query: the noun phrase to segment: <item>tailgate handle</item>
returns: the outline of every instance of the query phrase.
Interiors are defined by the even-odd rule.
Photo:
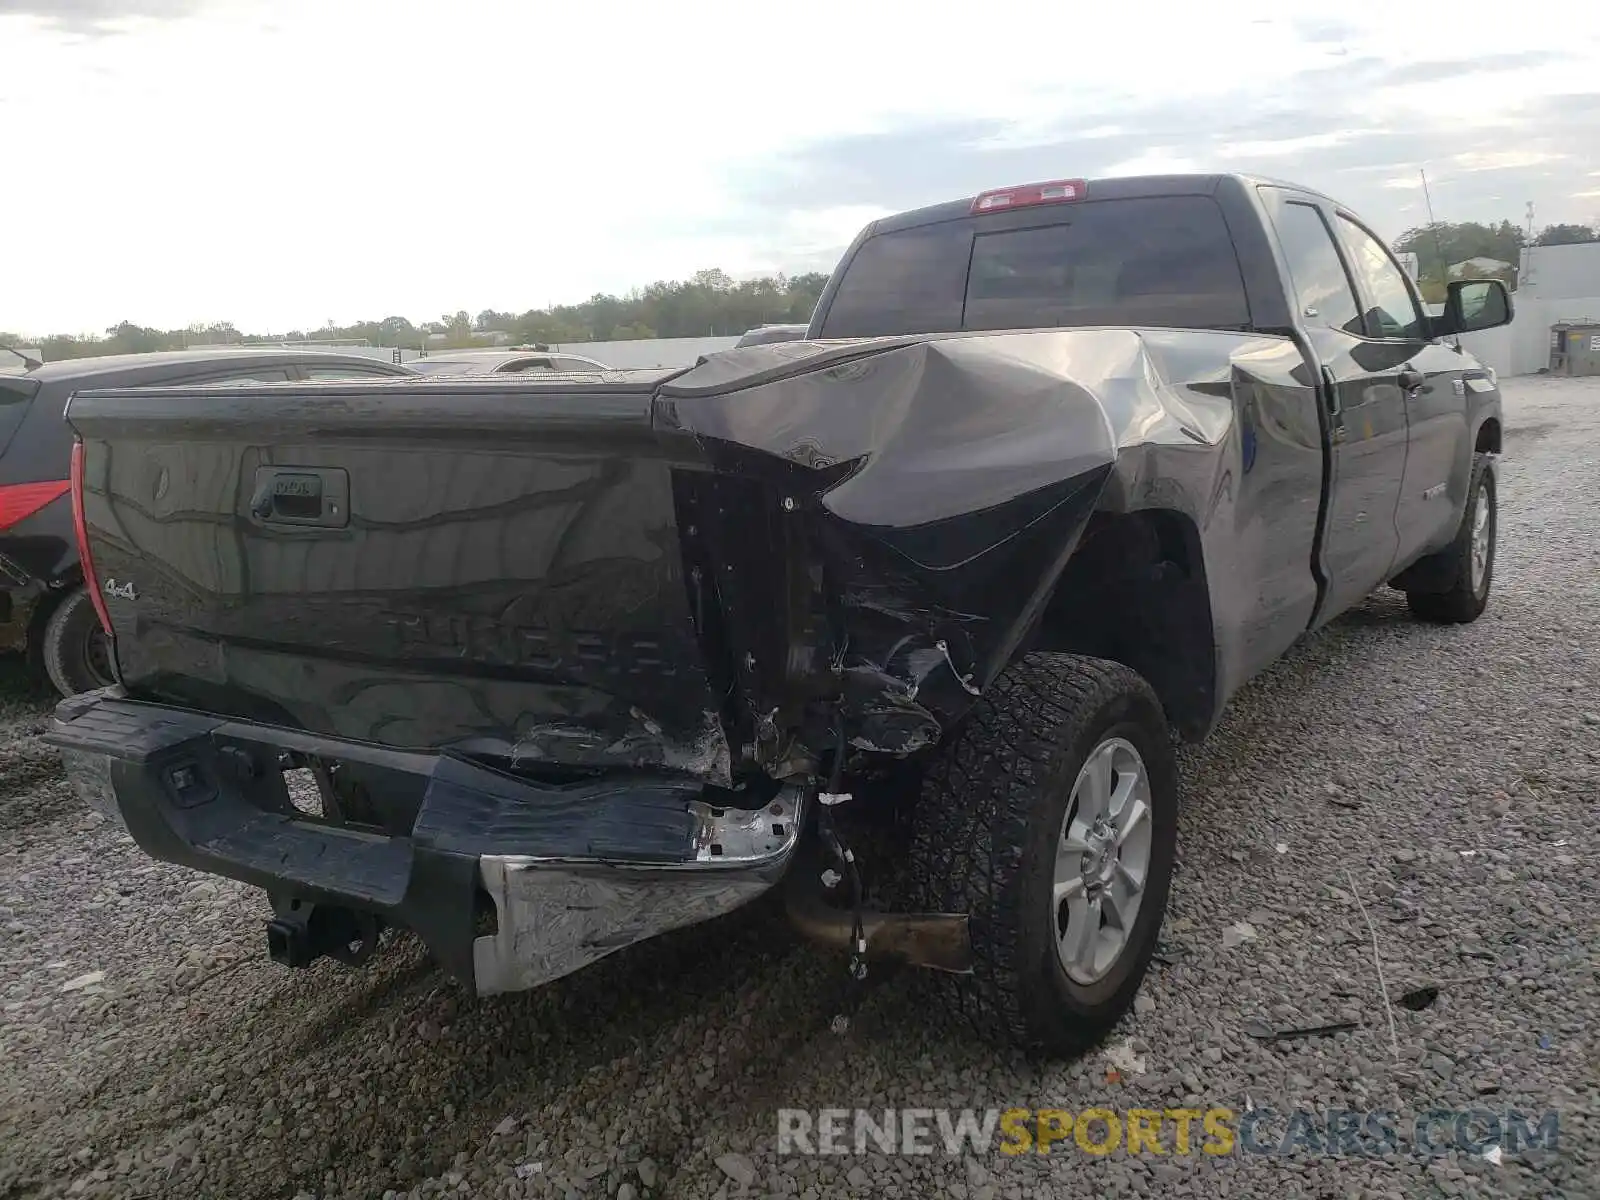
[[[263,466],[256,469],[250,504],[250,517],[262,524],[302,527],[343,528],[349,524],[348,473],[342,468]]]

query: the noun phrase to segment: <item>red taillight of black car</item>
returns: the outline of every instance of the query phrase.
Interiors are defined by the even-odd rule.
[[[73,519],[84,583],[101,624],[108,636],[112,635],[112,625],[93,563],[87,529],[84,501],[85,448],[81,439],[73,443],[70,461],[70,489]]]
[[[65,480],[7,485],[0,485],[0,532],[8,529],[47,506],[69,490],[69,482]]]

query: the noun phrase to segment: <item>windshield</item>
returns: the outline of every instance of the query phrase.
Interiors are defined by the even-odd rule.
[[[1036,224],[1022,224],[1023,212],[963,219],[879,234],[863,243],[850,262],[825,318],[823,337],[857,337],[917,333],[1096,325],[1160,326],[1194,328],[1247,328],[1250,316],[1234,248],[1219,206],[1206,195],[1111,200],[1040,211]]]

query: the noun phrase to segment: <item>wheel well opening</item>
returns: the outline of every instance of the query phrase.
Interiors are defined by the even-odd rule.
[[[64,601],[83,585],[81,570],[75,565],[57,579],[55,586],[40,591],[35,602],[29,619],[30,625],[27,635],[30,641],[36,643],[42,636],[49,617]]]
[[[1488,418],[1481,425],[1477,434],[1475,449],[1475,453],[1500,453],[1502,448],[1502,434],[1500,422],[1494,418]]]
[[[1197,736],[1207,730],[1213,717],[1215,690],[1215,653],[1209,595],[1197,529],[1185,515],[1168,510],[1150,510],[1129,514],[1095,514],[1056,586],[1036,636],[1037,648],[1088,655],[1120,662],[1141,674],[1158,694],[1170,722],[1186,736]]]

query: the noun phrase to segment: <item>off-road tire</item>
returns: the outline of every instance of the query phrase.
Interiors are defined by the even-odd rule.
[[[1488,469],[1488,458],[1480,453],[1474,460],[1467,500],[1461,523],[1451,544],[1429,559],[1436,561],[1439,570],[1453,581],[1446,591],[1406,591],[1408,607],[1415,616],[1428,622],[1462,624],[1475,621],[1486,608],[1493,577],[1498,516],[1494,474]],[[1472,575],[1473,537],[1478,507],[1487,502],[1489,537],[1487,563],[1475,587]]]
[[[92,599],[84,587],[79,586],[66,595],[53,609],[45,623],[39,649],[39,660],[48,679],[63,697],[104,687],[116,679],[103,673],[111,670],[104,642],[104,635]],[[102,642],[97,656],[103,660],[97,667],[96,638]]]
[[[1172,742],[1159,700],[1141,676],[1119,663],[1073,655],[1034,652],[1015,663],[995,681],[926,777],[913,826],[910,867],[912,895],[921,910],[969,913],[974,962],[972,975],[937,975],[930,980],[956,1018],[986,1040],[1049,1056],[1074,1055],[1097,1043],[1131,1006],[1154,951],[1169,891],[1175,851],[1178,785]],[[1104,978],[1087,987],[1068,978],[1057,954],[1050,895],[1055,849],[1075,781],[1091,750],[1110,737],[1122,737],[1138,748],[1150,782],[1152,841],[1144,898],[1126,947]]]

